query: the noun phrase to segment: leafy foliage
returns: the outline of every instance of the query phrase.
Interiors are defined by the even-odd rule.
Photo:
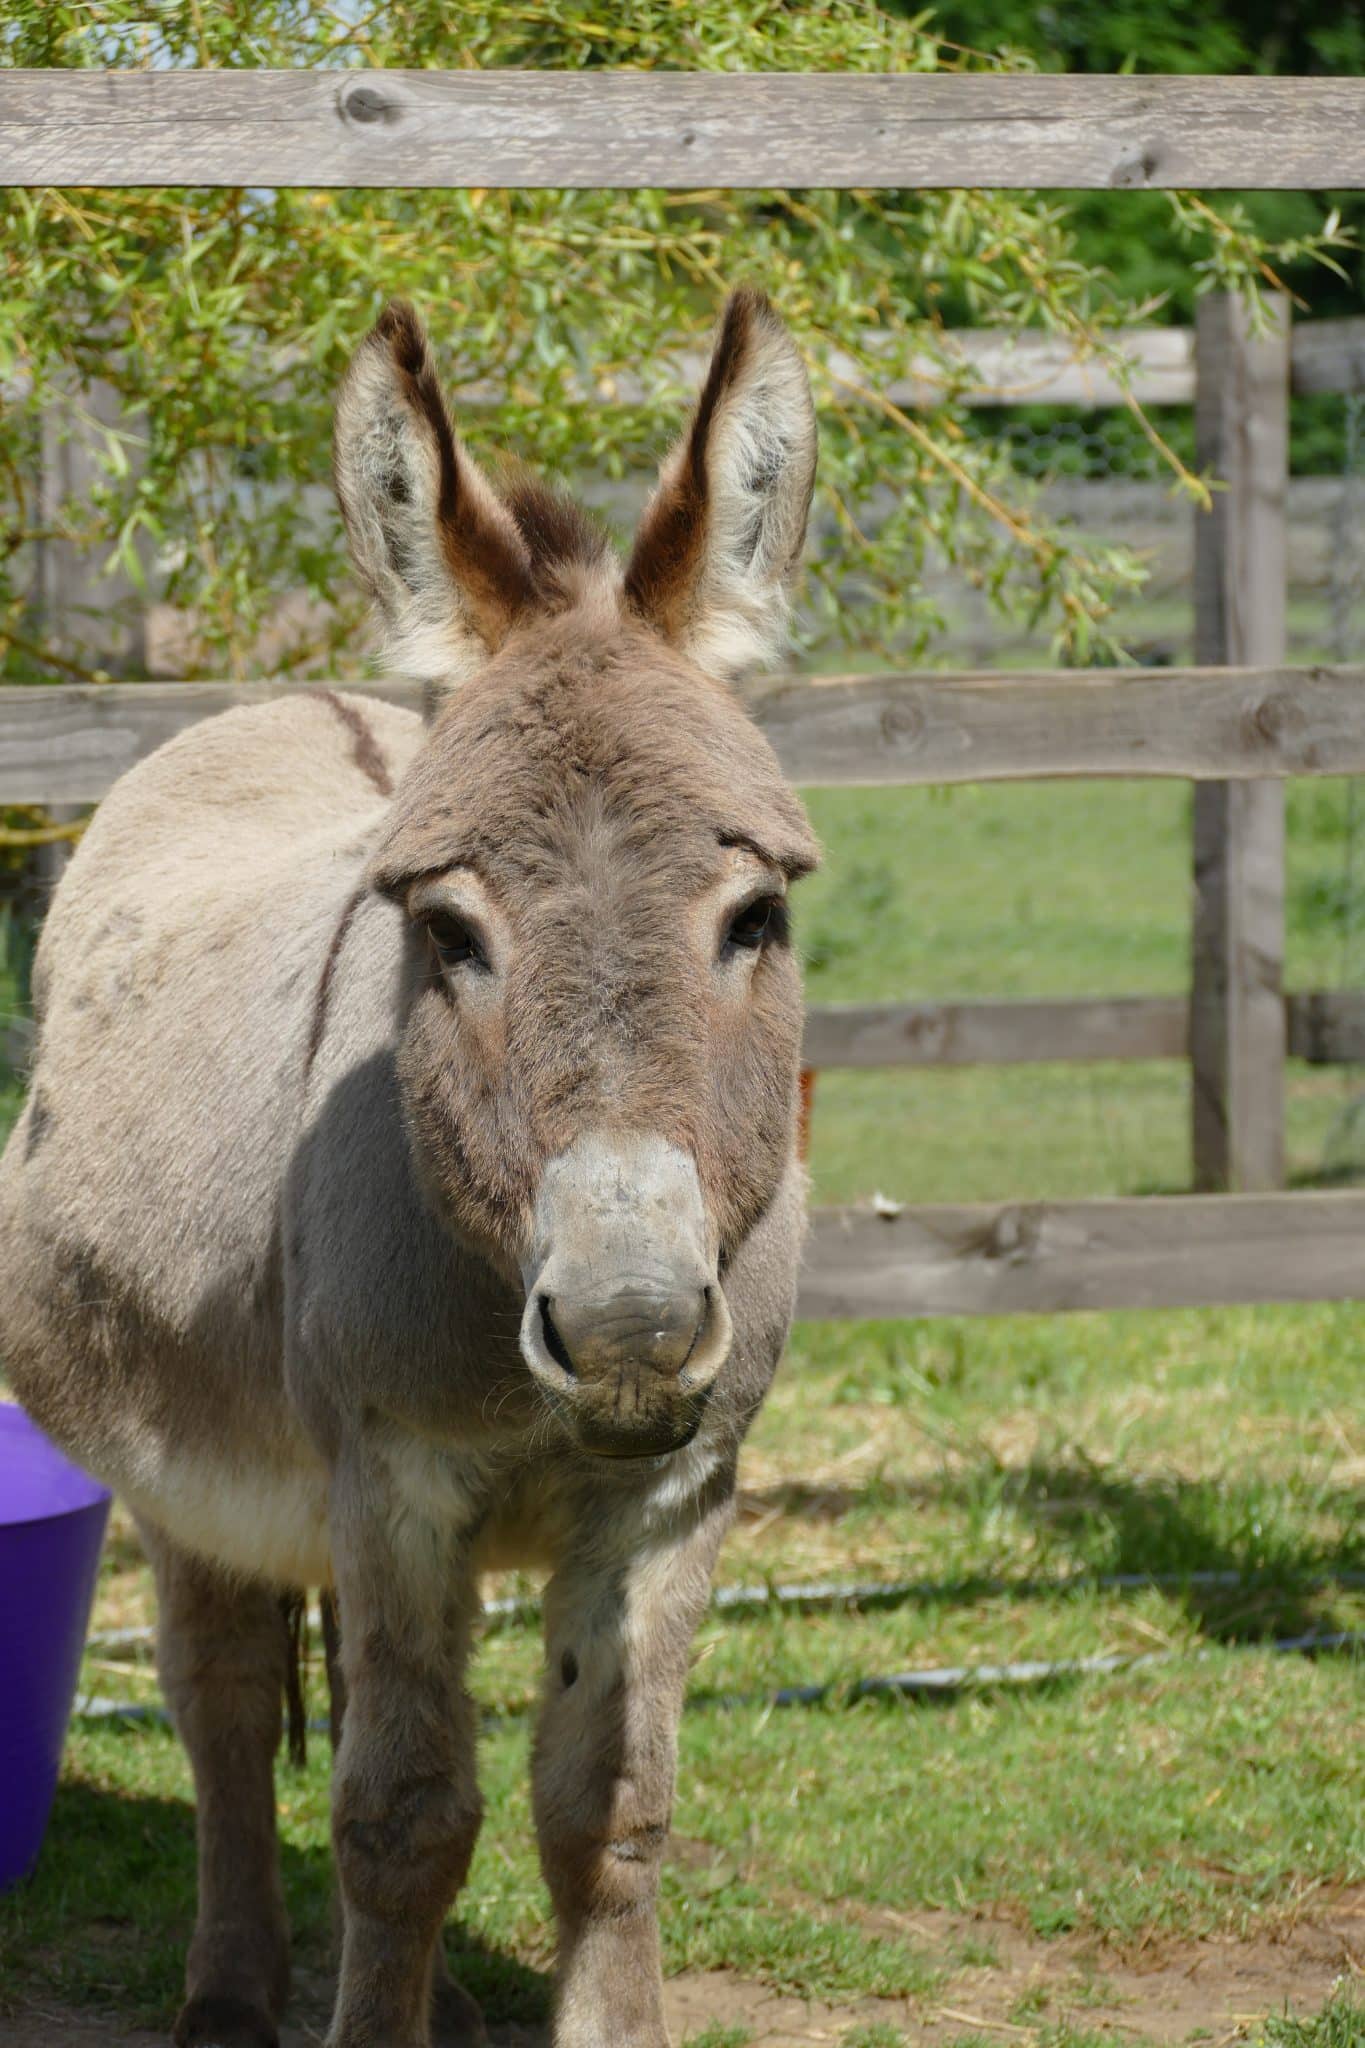
[[[1340,71],[1350,75],[1365,69],[1365,9],[1359,0],[1254,0],[1209,0],[1196,11],[1172,4],[1172,0],[1073,0],[1066,6],[1035,0],[941,0],[934,17],[944,37],[971,42],[987,49],[1003,46],[1037,47],[1044,68],[1095,73],[1140,69],[1145,72],[1204,73],[1279,72],[1297,74]]]
[[[776,297],[809,355],[821,414],[822,464],[810,635],[920,652],[937,624],[920,572],[930,550],[952,560],[1002,608],[1033,618],[1065,659],[1107,654],[1107,612],[1142,574],[1132,555],[1047,526],[1003,439],[965,431],[962,395],[971,374],[944,352],[944,323],[1048,327],[1101,354],[1114,327],[1142,311],[1079,251],[1068,212],[1052,198],[1006,193],[330,191],[15,191],[1,201],[0,384],[12,395],[0,426],[6,541],[0,559],[0,647],[12,677],[84,669],[33,613],[34,544],[46,534],[79,542],[194,615],[187,668],[247,673],[262,663],[261,630],[286,591],[314,598],[285,659],[316,658],[331,635],[338,664],[356,618],[325,483],[329,401],[346,354],[392,293],[421,306],[445,361],[464,432],[479,455],[515,448],[553,473],[642,482],[676,423],[689,379],[678,353],[701,340],[725,287],[757,281]],[[1030,68],[1030,57],[967,53],[863,0],[832,0],[820,9],[731,0],[697,10],[658,0],[595,15],[573,0],[461,6],[417,0],[380,8],[273,0],[214,7],[192,0],[12,0],[0,29],[0,63],[45,66],[497,66],[894,71]],[[1198,280],[1258,289],[1274,260],[1326,254],[1335,230],[1310,227],[1270,250],[1248,222],[1181,200],[1177,218]],[[53,508],[35,498],[32,454],[41,416],[74,421],[96,450],[96,478]],[[80,423],[78,395],[102,378],[118,392],[117,424]],[[908,411],[892,396],[915,370],[937,393],[929,409]],[[1175,484],[1198,488],[1170,449],[1161,449]]]
[[[1324,75],[1360,76],[1365,69],[1365,0],[1209,0],[1195,9],[1164,0],[1042,0],[939,0],[934,23],[944,38],[985,48],[1018,47],[1029,50],[1043,70],[1095,74],[1134,71],[1146,73]],[[1105,264],[1136,298],[1163,297],[1173,318],[1189,319],[1199,280],[1180,237],[1172,232],[1169,203],[1163,195],[1086,193],[1076,197],[1072,219],[1092,260]],[[1282,191],[1243,194],[1234,203],[1259,236],[1282,245],[1313,231],[1320,215],[1316,196]],[[1318,316],[1355,314],[1359,309],[1362,272],[1359,251],[1347,257],[1341,277],[1318,273],[1311,261],[1289,260],[1284,273],[1291,288],[1310,297]],[[1365,221],[1365,196],[1343,192],[1332,197],[1358,238]],[[895,0],[912,13],[911,0]]]

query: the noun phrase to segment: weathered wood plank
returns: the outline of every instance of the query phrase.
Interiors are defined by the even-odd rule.
[[[1195,390],[1193,327],[1152,327],[1111,330],[1105,339],[1126,366],[1126,383],[1107,357],[1078,348],[1068,336],[1032,329],[951,329],[938,339],[949,368],[961,365],[970,378],[960,391],[961,402],[969,408],[987,409],[1029,403],[1093,410],[1126,406],[1133,398],[1145,406],[1192,404]],[[1291,388],[1295,395],[1365,389],[1365,318],[1339,318],[1296,326],[1292,335]],[[927,352],[910,360],[907,375],[880,386],[883,395],[906,407],[919,410],[942,402],[945,385],[945,362]],[[654,387],[627,367],[602,386],[587,376],[569,382],[579,395],[607,406],[644,404]],[[696,390],[705,377],[707,353],[685,349],[669,358],[672,372],[683,389]],[[460,410],[499,404],[505,394],[501,385],[492,379],[460,382]],[[835,349],[824,365],[838,379],[875,382],[856,357]]]
[[[807,1013],[802,1066],[814,1070],[974,1064],[1026,1064],[1061,1061],[1179,1059],[1188,1051],[1188,1003],[1181,997],[1154,997],[1035,1002],[816,1006]],[[1296,992],[1286,997],[1290,1055],[1318,1065],[1365,1064],[1365,989]],[[14,1017],[0,1024],[4,1060],[14,1068],[25,1065],[32,1048],[32,1025],[26,1017]]]
[[[977,409],[1039,403],[1090,410],[1124,406],[1132,398],[1144,406],[1189,404],[1194,396],[1193,328],[1152,328],[1120,330],[1107,337],[1126,363],[1126,385],[1108,361],[1092,353],[1081,353],[1068,337],[1032,330],[998,332],[987,329],[953,329],[942,337],[946,355],[969,368],[973,381],[962,390],[962,403]],[[943,369],[928,357],[912,364],[909,378],[887,385],[885,394],[904,407],[923,408],[942,401]],[[836,359],[830,367],[842,375],[846,367]]]
[[[810,1070],[1180,1059],[1189,1056],[1189,1002],[1182,996],[813,1005],[806,1017],[801,1065]],[[1315,1065],[1365,1064],[1365,990],[1296,991],[1285,995],[1288,1053]]]
[[[975,674],[909,672],[844,678],[770,680],[751,693],[751,706],[793,780],[812,786],[892,786],[1091,776],[1194,779],[1365,773],[1365,666],[1272,667],[1243,670],[1027,671]],[[316,685],[284,680],[249,684],[169,682],[0,688],[0,803],[96,801],[132,763],[205,715]],[[416,707],[421,693],[412,683],[335,683]]]
[[[1179,1059],[1188,1051],[1188,1003],[1178,996],[1046,1001],[815,1006],[807,1013],[802,1066],[813,1070],[980,1064],[1003,1065],[1059,1061]],[[1286,997],[1290,1054],[1316,1065],[1365,1064],[1365,990],[1298,991]],[[32,1051],[33,1026],[27,1017],[0,1019],[0,1051],[11,1068],[24,1068]]]
[[[1112,330],[1105,338],[1126,366],[1126,382],[1106,357],[1079,349],[1069,337],[1035,329],[951,329],[938,338],[948,362],[962,365],[971,375],[960,395],[965,406],[986,409],[1025,403],[1041,403],[1091,410],[1125,406],[1133,399],[1146,406],[1191,404],[1195,394],[1195,330],[1191,327],[1153,327]],[[1296,325],[1291,336],[1291,389],[1295,396],[1365,389],[1365,318],[1347,317]],[[911,360],[908,375],[883,386],[884,395],[907,408],[926,408],[942,401],[944,364],[927,354]],[[649,396],[645,381],[627,369],[615,374],[601,401],[610,404],[639,404]],[[673,360],[674,373],[685,388],[697,388],[705,373],[706,355],[682,351]],[[502,390],[492,382],[461,385],[460,406],[499,403]],[[868,376],[854,358],[834,350],[826,364],[832,375],[857,382]]]
[[[1295,324],[1291,342],[1291,390],[1295,396],[1365,390],[1365,318],[1357,316]]]
[[[802,1062],[807,1069],[1017,1064],[1183,1058],[1188,1050],[1188,1002],[1182,996],[1090,999],[852,1004],[812,1007],[806,1017]]]
[[[983,408],[1029,402],[1097,409],[1126,405],[1130,396],[1145,406],[1191,404],[1195,395],[1195,332],[1193,328],[1155,327],[1118,330],[1107,337],[1128,364],[1126,386],[1102,359],[1078,352],[1066,337],[1027,329],[1005,334],[979,329],[952,330],[944,337],[951,352],[970,365],[976,382],[962,396],[966,405]],[[1291,334],[1290,391],[1295,396],[1365,390],[1365,317],[1353,316],[1296,323]],[[898,402],[912,406],[931,402],[937,390],[930,362],[917,376],[890,391]]]
[[[1149,1197],[1050,1203],[909,1207],[893,1216],[860,1209],[815,1211],[802,1269],[797,1314],[808,1319],[990,1314],[1365,1298],[1365,1192],[1276,1195]]]
[[[0,1060],[16,1074],[26,1075],[32,1058],[35,1039],[34,1028],[30,1018],[19,1014],[0,1019]]]
[[[1193,328],[1157,327],[1118,330],[1107,337],[1128,364],[1126,385],[1104,360],[1079,352],[1066,337],[1029,329],[1004,334],[978,329],[952,330],[944,337],[950,351],[971,367],[975,382],[962,394],[965,405],[986,408],[1022,403],[1045,403],[1093,410],[1126,405],[1132,397],[1144,406],[1191,404],[1195,395],[1195,332]],[[1365,391],[1365,318],[1355,316],[1296,323],[1291,334],[1290,387],[1293,396]],[[909,407],[932,403],[940,387],[929,362],[887,394]]]
[[[1314,1064],[1365,1064],[1365,990],[1327,990],[1290,994],[1286,999],[1289,1054]]]
[[[1365,764],[1365,670],[1276,666],[1253,670],[1029,671],[789,680],[755,691],[751,705],[789,773],[800,783],[835,786],[903,785],[1077,776],[1169,776],[1196,780],[1360,772]]]
[[[1286,1029],[1283,995],[1285,812],[1282,782],[1215,782],[1195,790],[1193,825],[1194,888],[1190,1027],[1192,1146],[1195,1185],[1202,1189],[1267,1190],[1283,1185],[1285,1166],[1283,1087]],[[1289,336],[1289,299],[1270,294],[1266,331],[1253,335],[1244,301],[1229,293],[1200,300],[1197,329],[1196,462],[1222,484],[1195,527],[1195,646],[1199,662],[1236,665],[1282,661],[1286,644]]]
[[[310,187],[769,187],[1320,188],[1365,186],[1365,82],[1354,78],[842,75],[202,69],[123,72],[64,70],[0,72],[0,181],[12,185],[296,185]]]
[[[936,337],[941,355],[925,351],[910,358],[905,376],[880,380],[864,358],[832,347],[820,364],[843,387],[865,384],[903,407],[921,409],[942,403],[946,387],[962,370],[969,379],[959,393],[964,406],[982,408],[1042,403],[1094,409],[1127,405],[1130,395],[1144,405],[1189,404],[1194,393],[1193,328],[1114,329],[1104,337],[1126,367],[1127,389],[1107,356],[1080,349],[1068,336],[1031,329],[951,329]],[[638,406],[650,400],[658,385],[627,367],[613,371],[604,386],[587,374],[569,380],[569,389],[604,405]],[[668,370],[684,390],[696,390],[703,383],[709,359],[706,351],[686,349],[669,354]],[[506,393],[502,381],[491,378],[459,382],[459,409],[500,405]],[[875,365],[879,337],[865,332],[859,339]]]
[[[27,795],[0,794],[0,802],[87,803],[98,801],[121,774],[167,741],[204,718],[243,705],[265,701],[317,685],[289,681],[240,684],[216,681],[10,687],[0,689],[0,792],[27,791]],[[420,685],[382,681],[364,685],[367,693],[420,708]]]

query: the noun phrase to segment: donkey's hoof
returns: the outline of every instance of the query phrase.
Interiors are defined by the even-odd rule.
[[[450,1977],[438,1977],[433,1993],[432,2012],[432,2048],[486,2048],[488,2037],[481,2008],[466,1990]]]
[[[260,2008],[232,1996],[207,1995],[190,1999],[182,2009],[175,2025],[173,2037],[176,2048],[279,2048],[277,2028],[272,2018]]]

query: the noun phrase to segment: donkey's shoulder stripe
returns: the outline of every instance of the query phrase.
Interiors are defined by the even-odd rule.
[[[393,778],[388,764],[368,721],[357,703],[329,688],[322,688],[313,693],[320,700],[325,702],[352,736],[352,759],[381,795],[388,796],[393,793]]]
[[[304,1066],[305,1076],[309,1073],[320,1046],[325,1028],[330,992],[339,955],[356,914],[369,892],[367,883],[362,882],[355,888],[345,905],[333,933],[320,974],[314,1000]]]

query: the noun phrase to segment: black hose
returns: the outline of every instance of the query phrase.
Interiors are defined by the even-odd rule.
[[[1114,1653],[1053,1660],[1021,1660],[1007,1663],[941,1667],[741,1693],[690,1693],[685,1704],[690,1708],[793,1707],[838,1701],[848,1703],[876,1696],[893,1695],[927,1698],[949,1698],[960,1693],[1045,1684],[1070,1677],[1127,1672],[1188,1657],[1200,1662],[1215,1654],[1213,1645],[1190,1650],[1178,1648],[1128,1654]],[[1218,1647],[1239,1650],[1254,1649],[1277,1655],[1312,1655],[1365,1648],[1365,1631],[1338,1631],[1269,1639],[1235,1641]],[[77,1706],[75,1718],[98,1720],[167,1721],[166,1709],[149,1703],[128,1703],[94,1697]],[[489,1711],[488,1720],[518,1718],[520,1710]],[[307,1725],[325,1733],[329,1723],[317,1720]]]

